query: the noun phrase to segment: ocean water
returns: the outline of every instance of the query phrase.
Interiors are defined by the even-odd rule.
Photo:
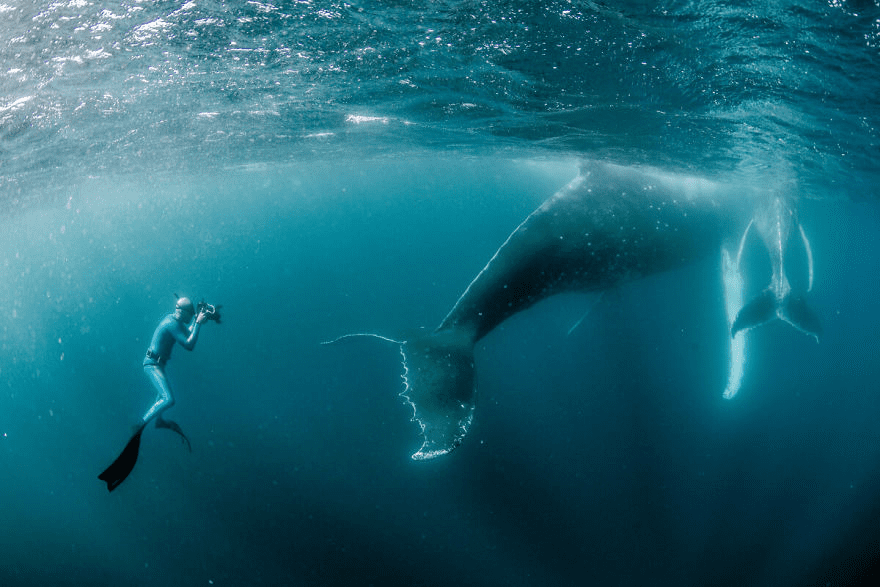
[[[0,1],[0,528],[0,585],[559,586],[606,585],[869,585],[880,549],[880,344],[878,157],[880,153],[880,7],[875,1],[775,2],[424,2]],[[602,292],[556,296],[508,320],[476,344],[477,406],[470,432],[456,452],[427,462],[408,458],[421,444],[411,408],[402,401],[400,351],[392,343],[366,339],[320,345],[345,333],[372,332],[397,339],[437,325],[512,230],[536,207],[576,176],[582,160],[597,160],[740,186],[745,204],[755,192],[791,196],[814,251],[815,283],[807,299],[824,326],[820,344],[779,320],[751,331],[744,379],[737,397],[725,401],[729,339],[719,255]],[[193,354],[177,348],[168,369],[177,404],[168,412],[193,442],[192,453],[167,431],[147,429],[132,476],[111,494],[96,476],[115,458],[154,397],[140,365],[152,332],[178,294],[223,305],[223,324],[207,323]],[[769,263],[757,238],[744,249],[749,297],[768,283]],[[793,254],[788,267],[793,284],[804,284],[806,262]],[[731,239],[746,229],[731,218]]]

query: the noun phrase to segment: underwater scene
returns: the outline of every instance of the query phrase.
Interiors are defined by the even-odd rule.
[[[774,2],[426,1],[0,0],[0,477],[0,585],[537,586],[632,585],[833,586],[874,584],[880,552],[880,193],[880,5],[876,1]]]

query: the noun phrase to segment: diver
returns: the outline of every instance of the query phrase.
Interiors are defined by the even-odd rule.
[[[162,417],[163,413],[175,403],[164,369],[176,342],[187,350],[194,350],[202,324],[208,320],[220,321],[218,307],[201,302],[198,307],[198,312],[189,298],[182,297],[177,300],[174,312],[166,316],[160,323],[154,333],[143,363],[144,372],[157,393],[156,400],[143,416],[142,420],[133,426],[133,435],[120,455],[98,478],[107,483],[110,492],[125,480],[132,470],[137,460],[141,435],[147,424],[154,419],[156,428],[166,428],[178,433],[191,452],[191,445],[178,424]]]

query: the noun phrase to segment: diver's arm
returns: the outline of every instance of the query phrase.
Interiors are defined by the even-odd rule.
[[[175,330],[175,337],[180,345],[187,350],[193,350],[197,341],[202,322],[204,322],[203,313],[200,313],[198,317],[197,317],[189,328],[182,328]],[[184,338],[185,333],[188,333],[188,337]]]

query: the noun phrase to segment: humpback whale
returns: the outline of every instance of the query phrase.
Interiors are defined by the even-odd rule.
[[[813,258],[810,243],[802,226],[798,221],[796,209],[788,199],[772,194],[760,205],[744,231],[740,243],[736,266],[740,266],[747,238],[753,226],[757,231],[769,255],[771,264],[771,283],[757,296],[739,310],[731,327],[731,336],[735,337],[738,332],[759,326],[775,319],[781,319],[818,341],[821,334],[821,325],[817,317],[807,305],[802,295],[793,293],[785,268],[785,259],[793,229],[797,227],[807,260],[807,293],[813,288]]]
[[[675,178],[653,170],[640,170],[596,162],[584,162],[577,177],[540,206],[513,231],[463,293],[448,314],[434,330],[405,341],[367,334],[346,335],[328,343],[355,336],[374,336],[399,344],[403,360],[405,389],[399,394],[413,408],[413,420],[419,423],[423,444],[411,457],[417,460],[432,459],[459,447],[472,421],[476,395],[474,355],[475,344],[508,318],[553,295],[573,291],[599,291],[635,279],[683,265],[718,250],[720,243],[719,186],[704,180]]]

